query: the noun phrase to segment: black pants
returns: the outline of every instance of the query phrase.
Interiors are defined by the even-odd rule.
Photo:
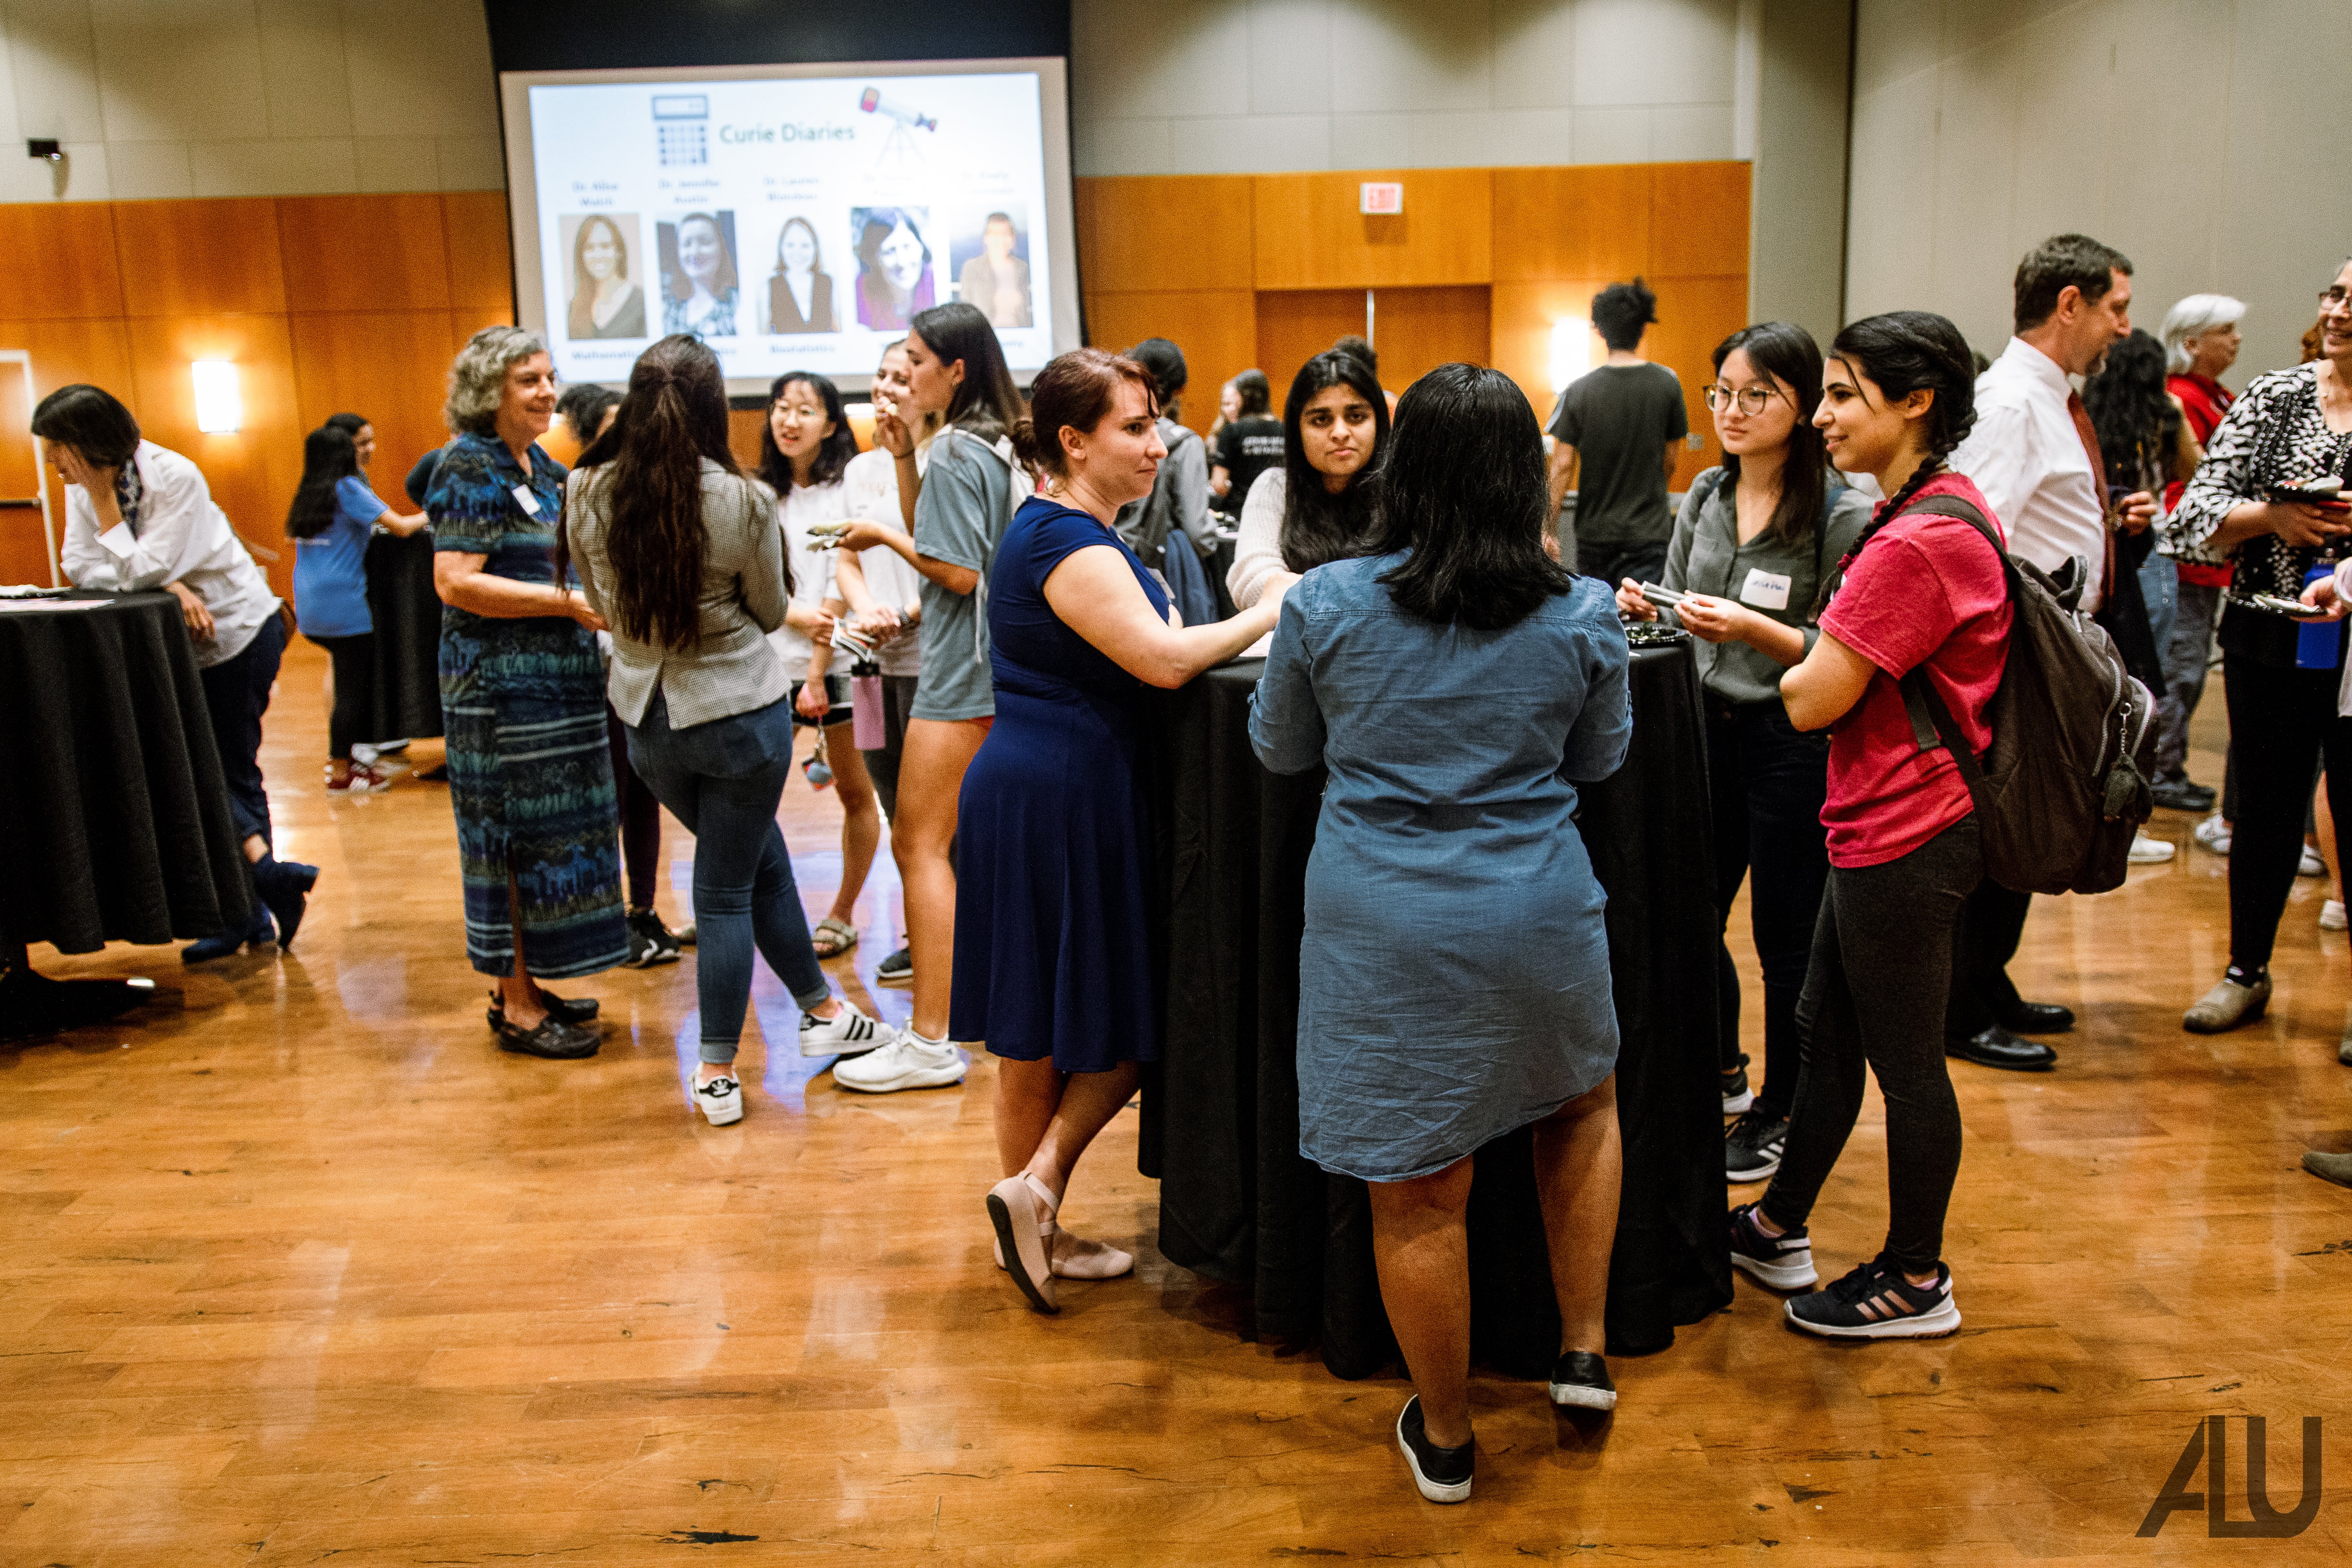
[[[2352,825],[2352,721],[2337,715],[2338,671],[2276,668],[2225,652],[2224,676],[2237,802],[2229,866],[2231,963],[2250,972],[2266,966],[2299,862],[2315,764],[2325,763],[2330,805],[2336,816],[2339,851]]]
[[[239,841],[257,836],[274,851],[268,804],[258,760],[263,721],[284,653],[286,639],[282,617],[273,613],[237,656],[199,672]]]
[[[334,695],[330,715],[330,760],[349,761],[355,742],[380,738],[363,735],[363,730],[373,723],[374,698],[374,634],[371,632],[351,636],[327,637],[305,634],[310,641],[328,651],[332,666]]]
[[[920,677],[883,676],[882,679],[886,736],[884,748],[861,752],[887,820],[895,823],[896,794],[908,716]]]
[[[1662,538],[1652,541],[1604,542],[1578,541],[1576,571],[1597,579],[1613,594],[1622,579],[1631,577],[1639,582],[1662,582],[1668,548],[1668,540]]]
[[[628,910],[652,910],[658,879],[661,804],[648,785],[637,775],[628,758],[626,727],[607,701],[608,740],[617,798]]]
[[[1709,698],[1706,739],[1718,911],[1725,925],[1743,879],[1750,881],[1751,931],[1761,969],[1766,1062],[1755,1102],[1759,1112],[1785,1119],[1792,1104],[1801,1065],[1796,1018],[1829,868],[1821,816],[1826,794],[1828,734],[1797,731],[1780,701],[1736,706]],[[1719,947],[1722,1066],[1737,1066],[1740,992],[1738,974],[1727,944]]]
[[[1941,1255],[1944,1222],[1961,1152],[1961,1124],[1940,1032],[1958,926],[1966,900],[1982,879],[1983,864],[1977,821],[1972,815],[1900,859],[1864,868],[1831,868],[1800,1014],[1802,1067],[1782,1163],[1762,1202],[1769,1220],[1781,1226],[1804,1226],[1860,1112],[1868,1076],[1876,1076],[1885,1103],[1890,1221],[1885,1253],[1892,1263],[1914,1273],[1933,1270]]]
[[[1953,1038],[1968,1038],[1995,1026],[2002,1016],[2012,1016],[2021,1000],[2005,968],[2019,949],[2032,895],[2018,892],[1986,879],[1969,897],[1958,936],[1945,1030]]]

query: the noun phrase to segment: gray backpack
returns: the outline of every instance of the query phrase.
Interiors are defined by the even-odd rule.
[[[1905,510],[1959,518],[1974,526],[2000,554],[2014,616],[2004,672],[1985,715],[1993,736],[1989,751],[1979,759],[1921,668],[1900,682],[1915,737],[1923,752],[1943,744],[1950,749],[1976,808],[1988,877],[2018,892],[2098,894],[2122,885],[2133,838],[2153,811],[2148,779],[2153,762],[2155,702],[2146,686],[2129,675],[2111,638],[2078,605],[2086,570],[2080,560],[2069,562],[2054,577],[2008,554],[1988,520],[1966,500],[1946,496],[1919,500]]]

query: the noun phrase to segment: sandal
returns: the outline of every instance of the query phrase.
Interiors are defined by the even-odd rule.
[[[819,921],[812,932],[812,941],[814,951],[821,959],[829,959],[847,952],[856,944],[859,939],[857,931],[845,921],[835,917],[828,916]]]

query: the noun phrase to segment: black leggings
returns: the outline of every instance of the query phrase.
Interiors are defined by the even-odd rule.
[[[364,733],[373,722],[374,701],[374,634],[371,632],[350,636],[330,637],[304,634],[329,653],[332,666],[334,695],[330,718],[330,758],[335,761],[350,761],[354,742],[375,738]]]
[[[1862,868],[1831,868],[1799,1016],[1803,1063],[1782,1163],[1761,1203],[1771,1222],[1785,1228],[1804,1226],[1859,1114],[1869,1075],[1876,1075],[1885,1104],[1890,1221],[1885,1253],[1894,1265],[1914,1273],[1931,1272],[1940,1258],[1945,1218],[1961,1153],[1961,1121],[1944,1053],[1943,1023],[1961,908],[1984,874],[1978,826],[1972,815],[1897,860]]]
[[[2231,770],[2238,799],[2229,865],[2231,963],[2249,972],[2266,967],[2300,859],[2315,764],[2323,762],[2340,847],[2352,828],[2352,720],[2337,715],[2338,671],[2276,668],[2225,652],[2224,682],[2230,724]]]
[[[660,801],[635,771],[628,758],[626,727],[607,701],[608,738],[619,809],[620,831],[627,888],[627,909],[634,910],[652,910],[657,880],[660,835]]]

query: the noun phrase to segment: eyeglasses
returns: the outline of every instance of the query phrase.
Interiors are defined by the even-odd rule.
[[[1778,388],[1752,386],[1736,391],[1727,385],[1717,384],[1706,387],[1704,395],[1706,405],[1710,411],[1720,412],[1735,403],[1740,411],[1751,416],[1760,415],[1774,396],[1780,395]]]
[[[2318,306],[2324,315],[2346,309],[2352,301],[2352,292],[2348,292],[2346,287],[2339,284],[2318,294]]]

